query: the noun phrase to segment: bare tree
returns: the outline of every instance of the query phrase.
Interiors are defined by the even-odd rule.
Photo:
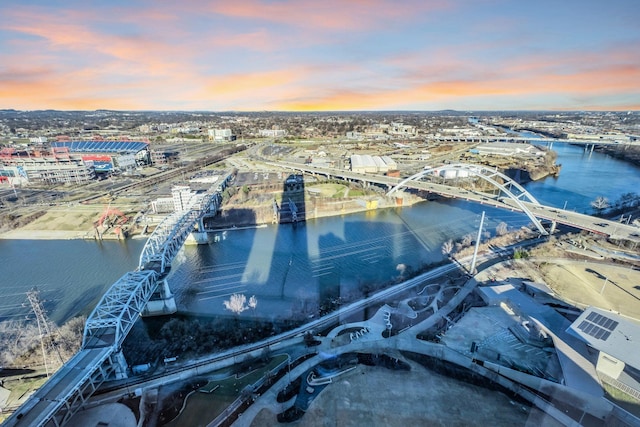
[[[496,227],[496,233],[498,236],[502,236],[506,234],[508,232],[508,228],[507,223],[504,222],[500,222]]]
[[[454,246],[452,239],[448,239],[450,240],[445,241],[442,246],[442,254],[447,256],[451,256]]]
[[[602,196],[598,196],[597,198],[590,203],[593,208],[599,213],[600,213],[605,209],[606,209],[610,206],[609,202],[607,198]]]
[[[258,301],[254,294],[249,298],[248,307],[251,308],[255,313],[256,306],[257,308]]]
[[[246,296],[242,294],[232,294],[229,300],[223,301],[225,308],[237,314],[241,313],[249,308],[246,304]]]
[[[474,236],[470,233],[464,235],[461,242],[463,247],[469,246],[472,244]]]
[[[257,307],[257,303],[258,303],[257,299],[254,294],[253,296],[250,297],[249,302],[248,304],[250,308],[254,309]]]

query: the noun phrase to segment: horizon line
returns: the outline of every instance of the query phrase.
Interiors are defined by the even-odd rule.
[[[232,113],[236,114],[251,113],[301,113],[306,114],[329,113],[349,114],[350,113],[440,113],[444,112],[467,113],[485,113],[508,112],[535,113],[547,112],[562,113],[639,113],[640,109],[570,109],[497,109],[493,110],[487,109],[453,109],[425,110],[396,109],[382,110],[270,110],[214,110],[192,109],[169,109],[165,110],[161,109],[112,109],[106,108],[92,109],[53,109],[49,108],[37,109],[27,109],[1,108],[0,112],[21,112],[25,113],[36,112],[118,112],[178,113]]]

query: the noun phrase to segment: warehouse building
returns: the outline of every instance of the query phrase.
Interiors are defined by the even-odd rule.
[[[356,155],[352,155],[350,158],[351,167],[351,171],[361,173],[386,173],[392,170],[397,170],[397,163],[387,156]]]

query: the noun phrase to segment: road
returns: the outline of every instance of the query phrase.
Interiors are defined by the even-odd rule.
[[[640,228],[634,226],[558,208],[544,205],[539,205],[521,200],[522,204],[538,219],[547,220],[577,228],[615,239],[624,239],[640,243]],[[405,184],[407,187],[441,195],[475,202],[514,211],[522,211],[515,201],[507,197],[475,191],[439,183],[423,181],[412,181]],[[315,167],[307,165],[285,162],[270,162],[275,166],[292,169],[308,173],[329,176],[351,181],[362,181],[384,185],[389,189],[396,187],[403,179],[379,175],[358,173],[345,170]]]

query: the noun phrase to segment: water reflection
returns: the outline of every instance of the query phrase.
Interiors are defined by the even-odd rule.
[[[528,224],[528,219],[524,215],[461,201],[430,201],[408,208],[383,209],[342,216],[317,219],[295,224],[289,223],[270,225],[266,228],[238,229],[228,230],[225,238],[206,246],[186,247],[174,263],[169,283],[176,294],[180,312],[190,314],[224,316],[237,316],[225,309],[223,301],[234,293],[257,296],[258,306],[238,314],[242,317],[276,320],[282,318],[298,320],[315,317],[331,309],[331,305],[359,298],[368,290],[398,281],[411,274],[443,261],[442,244],[447,239],[459,240],[466,234],[477,231],[480,211],[487,210],[489,217],[485,232],[493,234],[498,222],[507,221],[513,228]]]

